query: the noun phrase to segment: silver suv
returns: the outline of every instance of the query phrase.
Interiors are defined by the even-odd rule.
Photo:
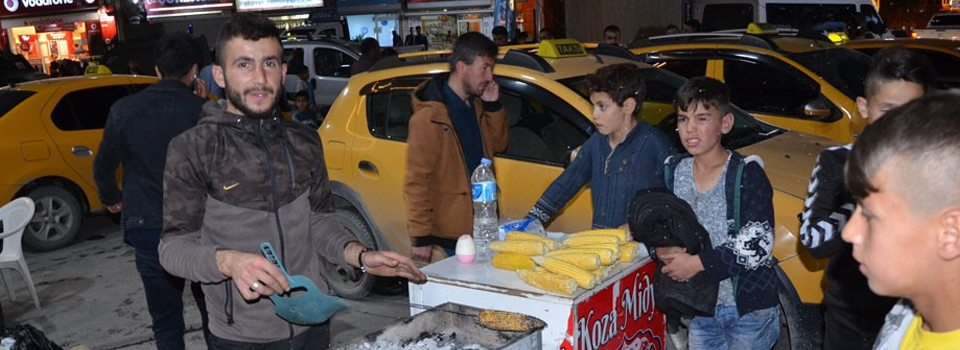
[[[331,105],[336,97],[346,85],[351,73],[352,66],[359,58],[359,45],[355,43],[333,38],[323,38],[310,40],[283,40],[284,54],[284,61],[288,63],[288,72],[284,85],[287,92],[295,92],[295,87],[299,78],[296,74],[296,67],[305,66],[309,72],[310,81],[313,86],[318,106],[322,107]]]

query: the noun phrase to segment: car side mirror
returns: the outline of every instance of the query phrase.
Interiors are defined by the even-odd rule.
[[[830,108],[826,102],[819,98],[814,100],[813,100],[804,105],[803,110],[804,116],[811,117],[816,120],[824,120],[830,118],[833,114]]]

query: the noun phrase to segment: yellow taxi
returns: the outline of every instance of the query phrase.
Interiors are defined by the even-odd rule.
[[[881,49],[893,46],[898,46],[917,51],[926,56],[931,62],[939,75],[938,88],[945,89],[960,88],[960,41],[940,39],[919,39],[901,38],[899,39],[881,39],[855,40],[846,42],[844,46],[871,56]]]
[[[0,202],[4,203],[21,196],[30,196],[36,202],[36,215],[24,232],[23,241],[31,249],[43,251],[57,249],[70,243],[77,235],[84,217],[88,213],[103,210],[93,177],[93,161],[102,137],[102,133],[111,105],[119,99],[141,90],[158,80],[147,76],[104,75],[100,76],[79,76],[33,81],[0,88],[0,157],[5,163],[5,170],[0,173]]]
[[[507,51],[498,58],[493,74],[499,85],[509,127],[509,143],[506,151],[496,155],[494,160],[500,195],[498,206],[502,218],[522,218],[552,181],[561,173],[570,155],[596,130],[591,117],[592,107],[583,88],[584,77],[607,64],[631,63],[641,67],[649,89],[642,110],[643,119],[671,137],[675,147],[682,150],[676,131],[676,114],[672,106],[674,93],[687,79],[668,71],[637,62],[629,51],[609,52],[599,48],[588,55],[582,43],[571,40],[550,40],[541,43],[537,54],[516,50]],[[411,95],[420,83],[448,72],[449,64],[435,52],[386,59],[377,63],[369,72],[355,75],[335,101],[327,117],[319,129],[338,213],[348,230],[370,246],[410,254],[403,194],[408,123],[412,114]],[[777,271],[783,283],[782,296],[785,324],[791,331],[782,333],[792,341],[818,338],[819,320],[817,307],[801,307],[821,303],[823,263],[811,258],[797,239],[799,224],[797,216],[802,210],[810,172],[821,149],[836,144],[825,138],[781,129],[760,121],[739,109],[735,109],[735,128],[725,139],[727,144],[743,153],[762,156],[775,191],[776,221],[776,243],[774,255],[779,261]],[[550,231],[573,232],[590,228],[591,216],[590,189],[583,189],[548,226]],[[348,266],[324,266],[330,285],[341,295],[354,298],[364,296],[373,279]]]
[[[828,42],[798,37],[771,35],[776,32],[753,26],[745,33],[694,33],[654,37],[636,42],[631,51],[642,61],[687,77],[708,76],[725,82],[730,89],[732,102],[755,117],[780,127],[821,136],[843,142],[851,142],[867,123],[860,117],[855,103],[856,97],[863,95],[863,85],[870,66],[870,56]]]

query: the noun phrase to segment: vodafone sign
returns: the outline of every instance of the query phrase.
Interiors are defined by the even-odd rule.
[[[19,16],[74,11],[92,9],[96,9],[99,5],[97,0],[1,0],[3,5],[0,9],[0,16]]]

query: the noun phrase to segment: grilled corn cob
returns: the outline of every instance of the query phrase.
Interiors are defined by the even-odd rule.
[[[555,240],[545,237],[534,234],[529,233],[520,231],[508,231],[505,236],[505,241],[512,241],[516,240],[525,241],[536,241],[541,242],[545,244],[549,250],[553,250],[558,248],[558,244]]]
[[[539,272],[531,270],[522,269],[517,271],[520,278],[527,283],[538,288],[564,295],[571,295],[577,290],[577,283],[571,278],[548,272]]]
[[[599,257],[602,265],[611,265],[618,261],[618,258],[612,250],[603,248],[587,248],[576,247],[572,248],[566,248],[553,251],[546,254],[548,256],[553,256],[561,254],[568,254],[591,253],[597,254]]]
[[[553,257],[572,264],[585,270],[591,271],[601,268],[601,263],[598,254],[589,252],[579,253],[574,252],[574,253],[551,255]]]
[[[564,261],[548,256],[538,256],[532,258],[538,265],[542,266],[550,272],[570,277],[574,279],[580,287],[588,290],[592,288],[596,285],[597,280],[596,276],[589,272]]]
[[[497,253],[491,258],[491,263],[494,267],[507,270],[530,269],[534,267],[535,265],[530,255],[511,253]]]
[[[489,243],[489,248],[495,251],[503,253],[512,253],[528,255],[544,255],[548,250],[544,243],[536,241],[494,241]]]
[[[613,235],[619,237],[621,242],[627,242],[632,241],[632,237],[628,235],[627,231],[620,229],[593,229],[595,230],[590,230],[578,232],[572,235]]]
[[[541,321],[533,317],[513,312],[493,310],[481,310],[478,314],[478,319],[477,323],[482,327],[493,330],[500,331],[526,332],[542,328],[546,325]]]
[[[639,243],[634,241],[626,243],[620,246],[621,256],[619,260],[621,262],[630,262],[636,259],[639,254],[640,250]]]
[[[618,245],[622,242],[619,237],[611,235],[601,235],[569,235],[563,242],[563,246],[568,247],[595,244],[614,244]]]

